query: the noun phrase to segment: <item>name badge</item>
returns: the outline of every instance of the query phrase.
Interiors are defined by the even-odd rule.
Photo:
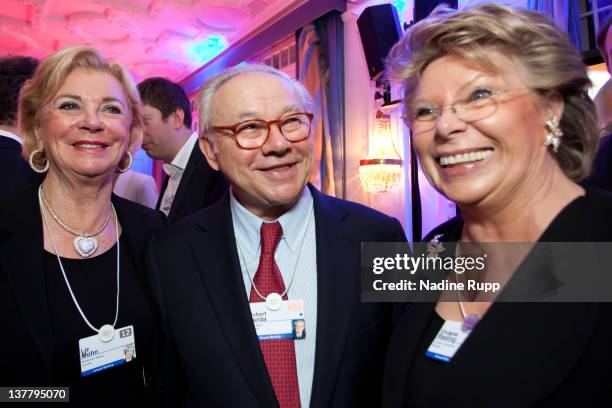
[[[79,349],[81,372],[81,376],[87,376],[103,370],[129,362],[136,358],[135,340],[133,326],[126,326],[126,327],[115,329],[115,336],[108,342],[102,342],[98,334],[88,337],[79,340]]]
[[[303,300],[283,300],[278,310],[271,310],[267,307],[265,302],[250,303],[250,307],[255,328],[259,340],[295,339],[300,340],[306,337],[304,310]]]
[[[446,320],[436,337],[432,342],[427,351],[426,356],[439,361],[450,362],[454,355],[464,342],[470,333],[470,330],[462,330],[463,323],[459,321],[454,321]]]

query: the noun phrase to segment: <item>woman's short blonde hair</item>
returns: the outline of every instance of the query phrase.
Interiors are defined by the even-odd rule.
[[[106,72],[114,76],[122,86],[128,101],[131,118],[130,146],[135,146],[142,136],[142,124],[141,101],[138,91],[133,79],[125,67],[116,62],[108,61],[100,55],[95,48],[87,46],[73,46],[61,50],[45,59],[39,66],[35,74],[23,87],[20,95],[18,119],[21,133],[24,139],[23,154],[26,160],[38,146],[35,130],[40,126],[40,118],[42,109],[57,93],[70,73],[77,68]],[[34,165],[44,167],[47,157],[43,154],[36,154],[33,158]]]
[[[475,63],[484,69],[495,72],[500,70],[489,57],[491,50],[500,52],[515,61],[521,68],[521,74],[527,86],[543,96],[555,91],[563,98],[564,110],[559,124],[564,135],[558,152],[555,157],[561,168],[571,180],[580,181],[589,174],[598,139],[598,130],[595,106],[585,91],[591,84],[580,55],[569,41],[565,33],[557,28],[542,14],[522,9],[514,9],[500,4],[480,4],[460,11],[455,11],[443,6],[435,9],[429,17],[413,25],[404,36],[392,49],[387,57],[386,66],[387,76],[402,83],[404,98],[404,108],[406,113],[422,73],[430,63],[443,56],[453,55]]]

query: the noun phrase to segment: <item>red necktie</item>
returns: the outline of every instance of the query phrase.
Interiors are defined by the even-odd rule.
[[[295,356],[294,339],[281,339],[279,340],[263,340],[259,342],[270,379],[274,389],[277,400],[281,408],[301,408]],[[282,228],[279,222],[273,223],[263,223],[260,230],[261,240],[261,253],[259,265],[253,280],[253,286],[250,292],[250,303],[264,302],[254,289],[255,286],[260,294],[264,297],[271,293],[283,294],[285,287],[281,273],[274,259],[274,253],[282,234]],[[286,293],[282,300],[287,300]]]

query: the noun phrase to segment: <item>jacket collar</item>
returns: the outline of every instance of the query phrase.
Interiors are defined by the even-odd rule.
[[[191,178],[199,164],[204,158],[197,141],[193,148],[189,157],[189,159],[185,168],[175,195],[170,211],[167,218],[172,221],[176,216],[180,204],[184,197]]]

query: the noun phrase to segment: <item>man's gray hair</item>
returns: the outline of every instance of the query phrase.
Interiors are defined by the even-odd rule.
[[[306,112],[314,112],[315,105],[312,97],[306,88],[300,82],[293,79],[284,72],[269,66],[261,64],[244,64],[229,68],[210,78],[204,83],[198,92],[196,100],[199,121],[200,135],[209,131],[212,125],[212,120],[211,115],[214,96],[220,87],[228,81],[233,78],[240,75],[255,72],[262,72],[282,78],[290,84],[300,99]]]

